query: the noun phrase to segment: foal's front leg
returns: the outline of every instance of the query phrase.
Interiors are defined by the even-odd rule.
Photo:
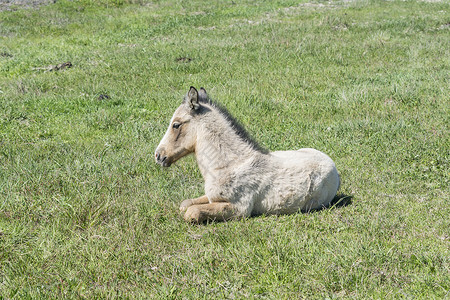
[[[196,205],[193,205],[187,208],[184,218],[187,222],[196,223],[202,223],[208,220],[214,221],[215,220],[220,221],[224,221],[234,217],[236,213],[231,203],[227,202],[214,202],[212,203]]]
[[[207,196],[205,195],[198,198],[192,199],[187,199],[183,201],[182,202],[180,206],[180,211],[186,211],[188,208],[189,207],[193,205],[208,204],[209,202],[209,200]]]

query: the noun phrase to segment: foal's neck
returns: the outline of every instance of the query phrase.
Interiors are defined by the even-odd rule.
[[[197,136],[197,141],[195,153],[199,167],[204,177],[216,176],[223,172],[229,172],[231,168],[253,158],[259,154],[261,154],[252,143],[241,137],[233,127],[231,122],[220,112],[213,111],[207,115],[203,116],[202,124],[199,129]]]

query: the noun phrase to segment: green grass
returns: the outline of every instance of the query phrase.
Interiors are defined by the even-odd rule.
[[[60,1],[44,7],[0,12],[0,299],[55,297],[83,298],[102,297],[196,299],[401,298],[448,299],[450,295],[449,140],[450,3],[446,1],[351,1],[300,3],[296,1]],[[185,224],[177,209],[181,200],[202,195],[202,179],[192,156],[165,170],[154,164],[153,153],[168,124],[169,119],[190,85],[206,87],[212,98],[224,104],[261,144],[271,150],[314,147],[332,156],[342,176],[341,194],[352,196],[351,205],[305,214],[251,218],[239,221],[196,226]],[[74,67],[54,72],[41,69],[70,60]]]

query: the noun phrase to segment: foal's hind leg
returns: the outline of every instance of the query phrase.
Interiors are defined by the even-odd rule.
[[[190,206],[185,213],[184,218],[187,222],[198,223],[203,223],[204,221],[211,220],[223,221],[232,218],[236,213],[231,203],[225,202],[214,202],[212,203]]]
[[[180,206],[180,211],[186,211],[188,208],[189,207],[193,205],[205,204],[209,203],[209,200],[207,196],[205,195],[198,198],[192,199],[187,199],[183,201],[182,202]]]

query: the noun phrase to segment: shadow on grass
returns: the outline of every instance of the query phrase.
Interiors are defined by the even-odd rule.
[[[329,206],[325,207],[326,208],[332,208],[330,209],[336,208],[345,207],[351,204],[352,204],[352,200],[353,196],[352,195],[342,194],[340,193],[336,195],[330,203]]]
[[[301,212],[304,213],[309,213],[318,212],[327,209],[334,209],[338,208],[345,207],[352,204],[352,200],[353,196],[345,194],[339,193],[333,199],[329,204],[329,205],[321,207],[322,208],[307,210]]]

